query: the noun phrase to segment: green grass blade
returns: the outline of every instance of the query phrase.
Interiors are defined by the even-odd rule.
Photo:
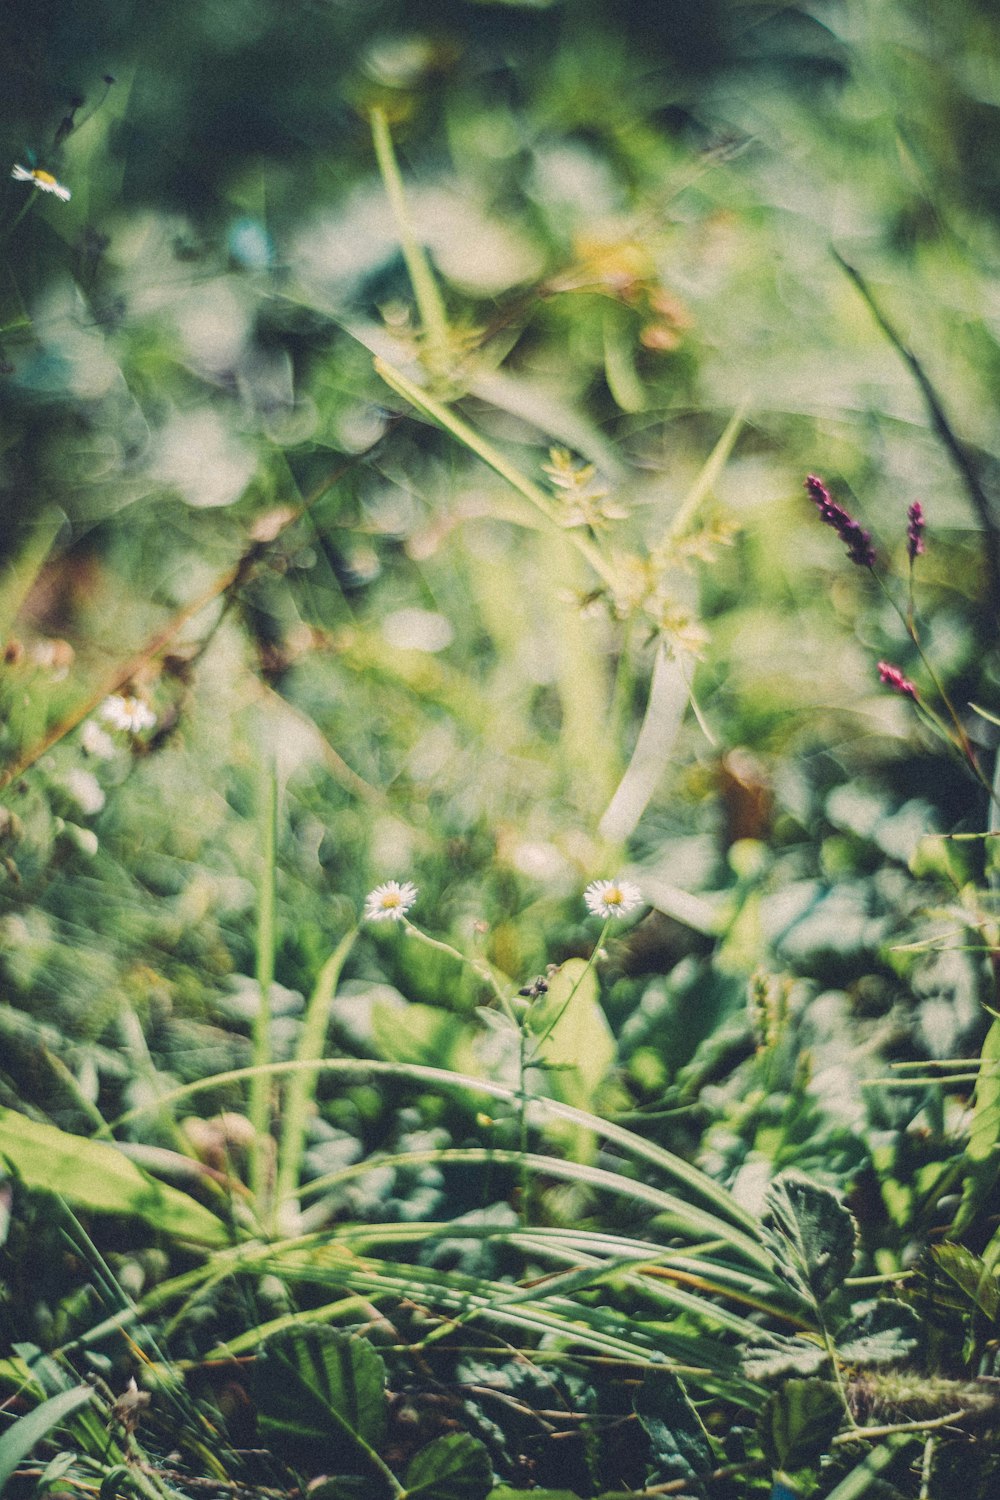
[[[48,1433],[94,1397],[94,1389],[88,1385],[81,1385],[53,1396],[19,1419],[0,1436],[0,1493],[21,1462]]]
[[[649,1183],[585,1163],[503,1148],[456,1147],[431,1149],[370,1158],[309,1183],[306,1190],[312,1195],[376,1169],[431,1163],[438,1165],[451,1163],[524,1165],[528,1170],[563,1180],[579,1182],[593,1189],[645,1204],[662,1214],[669,1215],[672,1222],[694,1237],[715,1236],[762,1268],[770,1266],[770,1257],[756,1240],[735,1230],[731,1224]]]
[[[616,1144],[629,1157],[646,1162],[683,1185],[726,1224],[755,1239],[758,1221],[736,1203],[729,1192],[695,1167],[661,1147],[612,1122],[552,1099],[537,1097],[529,1100],[529,1114],[536,1129],[550,1119],[561,1119],[588,1130],[607,1141]],[[513,1105],[521,1098],[517,1089],[496,1082],[425,1065],[352,1058],[334,1058],[305,1063],[294,1061],[228,1070],[178,1087],[156,1101],[162,1104],[247,1079],[260,1071],[269,1076],[280,1076],[305,1068],[348,1077],[390,1077],[502,1100]],[[114,1129],[142,1116],[151,1106],[141,1105],[123,1114],[107,1128]]]
[[[400,240],[400,244],[434,372],[445,373],[449,360],[449,337],[447,319],[443,300],[429,263],[415,232],[386,116],[382,109],[374,108],[370,118],[377,163],[391,206]]]
[[[294,1217],[297,1210],[296,1196],[307,1117],[316,1089],[318,1072],[305,1069],[291,1075],[287,1090],[279,1146],[276,1191],[276,1211]],[[344,964],[359,930],[354,926],[342,939],[321,969],[307,1006],[296,1058],[301,1062],[315,1061],[322,1056],[331,1008]]]
[[[278,787],[276,766],[273,762],[269,769],[263,803],[261,868],[256,951],[256,976],[259,1000],[253,1027],[253,1068],[250,1073],[249,1096],[249,1117],[256,1133],[250,1161],[250,1185],[257,1203],[258,1213],[263,1213],[268,1184],[270,1156],[271,1079],[267,1069],[270,1059],[271,994],[273,982],[276,940],[275,903]]]

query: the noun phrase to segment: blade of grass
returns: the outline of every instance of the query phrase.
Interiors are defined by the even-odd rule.
[[[233,1069],[185,1084],[163,1095],[157,1103],[171,1102],[228,1084],[245,1081],[258,1072],[277,1077],[306,1067],[347,1076],[393,1077],[495,1098],[516,1104],[520,1097],[519,1090],[485,1079],[420,1064],[353,1058],[334,1058],[305,1063],[295,1061],[271,1063],[264,1066]],[[529,1100],[529,1110],[537,1125],[549,1117],[566,1120],[618,1145],[628,1155],[648,1162],[693,1191],[729,1224],[752,1236],[757,1230],[757,1219],[737,1205],[729,1192],[686,1161],[623,1127],[579,1109],[548,1098],[536,1097]],[[106,1127],[109,1132],[143,1115],[153,1106],[146,1102],[126,1112]]]
[[[386,116],[382,109],[374,108],[370,117],[376,158],[380,174],[389,199],[399,236],[402,253],[413,292],[434,373],[444,373],[448,368],[450,340],[444,303],[424,251],[416,235],[406,198],[402,178],[394,150]]]
[[[657,551],[669,553],[671,545],[686,534],[699,507],[718,479],[729,458],[745,419],[747,404],[745,401],[734,413],[673,518]]]
[[[719,1236],[734,1248],[739,1248],[748,1259],[765,1267],[770,1266],[770,1256],[753,1238],[737,1231],[724,1221],[651,1184],[578,1161],[571,1161],[505,1148],[456,1147],[431,1149],[370,1158],[308,1183],[304,1191],[312,1195],[376,1169],[428,1163],[494,1163],[520,1166],[558,1179],[580,1182],[598,1190],[647,1204],[658,1211],[682,1219],[686,1229],[700,1235]]]
[[[315,1094],[318,1072],[304,1069],[292,1075],[287,1088],[279,1148],[275,1196],[277,1214],[288,1213],[293,1222],[297,1216],[298,1206],[297,1189],[307,1117]],[[358,927],[352,927],[344,936],[321,969],[307,1007],[297,1052],[297,1061],[310,1062],[322,1057],[331,1008],[344,964],[357,935]]]
[[[566,535],[595,572],[607,584],[613,587],[616,581],[614,571],[591,541],[576,529],[567,530],[560,525],[556,508],[545,492],[522,474],[519,469],[460,417],[381,357],[374,359],[375,372],[399,395],[478,457],[533,505],[560,534]]]
[[[265,1206],[271,1157],[270,1119],[271,1111],[270,1041],[271,1001],[276,945],[275,900],[278,784],[276,764],[272,762],[267,773],[261,820],[262,843],[256,950],[256,977],[259,999],[253,1027],[253,1067],[250,1074],[249,1115],[255,1134],[250,1160],[250,1185],[263,1223],[267,1217]]]

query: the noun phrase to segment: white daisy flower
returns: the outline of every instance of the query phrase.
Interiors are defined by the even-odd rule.
[[[105,699],[99,710],[100,716],[115,729],[124,730],[134,733],[153,728],[157,722],[155,714],[145,702],[133,695],[116,694]]]
[[[634,910],[642,904],[643,898],[640,889],[630,881],[619,878],[614,880],[596,880],[587,887],[584,894],[586,904],[592,914],[605,919],[623,917]]]
[[[366,897],[363,915],[363,919],[369,921],[401,921],[416,899],[418,894],[417,887],[411,882],[388,881],[372,890]]]
[[[28,169],[16,163],[12,170],[11,175],[15,180],[29,182],[44,192],[49,192],[66,202],[71,198],[70,190],[58,182],[52,174],[42,169]]]

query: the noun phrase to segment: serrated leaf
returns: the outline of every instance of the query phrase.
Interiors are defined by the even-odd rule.
[[[633,1400],[634,1410],[650,1441],[652,1465],[657,1483],[673,1479],[696,1480],[713,1469],[715,1460],[708,1436],[678,1377],[669,1369],[649,1370]]]
[[[467,1433],[454,1433],[437,1438],[416,1454],[407,1468],[405,1479],[405,1493],[408,1500],[459,1500],[485,1500],[492,1486],[492,1470],[487,1450],[484,1444]]]
[[[768,1385],[790,1376],[806,1377],[816,1375],[827,1366],[828,1357],[824,1349],[804,1339],[786,1339],[776,1346],[751,1346],[744,1351],[742,1357],[742,1369],[749,1380]]]
[[[385,1372],[382,1360],[370,1344],[324,1325],[308,1324],[279,1331],[266,1340],[257,1368],[256,1391],[259,1429],[263,1439],[295,1468],[316,1472],[327,1466],[350,1472],[364,1471],[385,1434]]]
[[[111,1144],[76,1136],[7,1108],[0,1108],[0,1161],[7,1160],[13,1173],[29,1190],[54,1192],[76,1208],[138,1219],[164,1233],[187,1242],[220,1247],[230,1242],[226,1227],[208,1209],[181,1191],[152,1179]]]
[[[1000,1310],[1000,1288],[996,1273],[989,1268],[986,1263],[963,1246],[947,1241],[931,1248],[930,1254],[936,1266],[965,1294],[966,1298],[981,1310],[992,1322]]]
[[[13,1423],[0,1437],[0,1494],[8,1480],[21,1462],[47,1434],[93,1398],[93,1388],[88,1385],[80,1385],[52,1396]]]
[[[762,1218],[764,1237],[774,1257],[776,1271],[798,1289],[821,1305],[840,1286],[852,1267],[855,1253],[855,1226],[853,1218],[838,1194],[797,1172],[789,1171],[781,1174],[769,1185],[765,1196],[766,1208]]]
[[[795,1470],[818,1460],[843,1422],[845,1415],[842,1399],[836,1387],[830,1382],[817,1379],[790,1379],[769,1398],[758,1419],[758,1431],[766,1454],[775,1468]]]
[[[923,1342],[923,1324],[917,1313],[908,1305],[889,1299],[880,1299],[870,1308],[840,1329],[837,1338],[837,1353],[843,1362],[854,1365],[871,1366],[891,1365],[907,1359]]]

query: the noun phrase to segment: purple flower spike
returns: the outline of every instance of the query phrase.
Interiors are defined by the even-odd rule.
[[[814,475],[808,475],[804,484],[810,498],[817,506],[821,520],[835,529],[848,550],[848,558],[858,566],[870,568],[874,566],[876,555],[869,532],[863,529],[844,508],[835,502],[821,479]]]
[[[908,554],[911,563],[926,550],[923,536],[925,525],[925,519],[920,501],[914,501],[908,508],[908,523],[907,532]]]
[[[879,676],[882,683],[900,693],[916,700],[918,696],[916,686],[904,676],[900,668],[887,662],[883,661],[878,663]]]

